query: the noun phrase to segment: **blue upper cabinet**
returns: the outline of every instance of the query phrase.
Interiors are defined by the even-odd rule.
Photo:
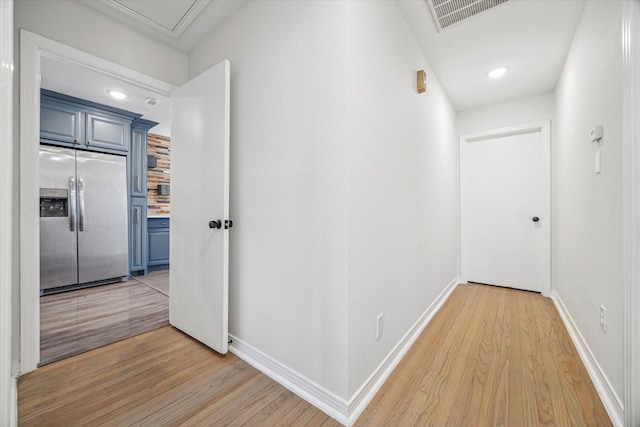
[[[130,148],[131,130],[131,123],[141,115],[46,90],[42,90],[41,98],[40,133],[41,142],[57,145],[61,145],[90,150],[109,152],[117,154],[128,153]]]
[[[131,119],[124,119],[104,114],[86,113],[86,144],[91,147],[104,148],[123,151],[129,151],[129,137],[131,130]]]
[[[147,138],[148,130],[157,124],[157,123],[141,119],[136,119],[132,125],[130,156],[130,176],[131,176],[129,193],[133,197],[147,197]]]
[[[61,103],[45,99],[41,100],[41,123],[40,127],[41,131],[41,139],[47,141],[57,141],[72,144],[77,144],[85,138],[81,133],[82,114],[79,107]]]

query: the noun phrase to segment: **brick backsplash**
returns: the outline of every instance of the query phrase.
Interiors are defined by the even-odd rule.
[[[148,215],[170,215],[170,196],[159,196],[157,189],[159,184],[170,184],[170,138],[163,136],[149,133],[147,140],[148,145],[147,148],[148,154],[157,158],[157,167],[148,169],[147,176],[148,194],[147,192]]]

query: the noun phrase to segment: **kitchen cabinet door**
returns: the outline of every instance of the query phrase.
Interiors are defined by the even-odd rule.
[[[41,99],[40,128],[41,140],[48,142],[60,142],[75,145],[83,141],[83,137],[81,133],[82,114],[80,108],[63,103],[53,102],[45,99]]]
[[[147,233],[146,219],[147,211],[147,203],[146,198],[141,198],[135,197],[131,198],[129,223],[130,225],[130,239],[129,246],[130,268],[131,272],[141,272],[146,275],[147,265],[146,259],[147,255],[146,239]]]
[[[123,151],[125,152],[129,150],[131,120],[123,119],[118,117],[106,115],[99,115],[91,113],[86,113],[86,142],[87,146]]]
[[[147,193],[147,137],[147,133],[145,129],[141,129],[134,126],[132,134],[130,154],[131,168],[130,191],[130,195],[136,197],[146,197]]]

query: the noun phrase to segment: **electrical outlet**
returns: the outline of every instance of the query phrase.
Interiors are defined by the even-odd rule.
[[[383,330],[383,322],[382,324],[383,313],[380,313],[376,318],[376,340],[379,340],[381,337]]]
[[[603,332],[606,332],[606,309],[605,307],[601,305],[600,308],[600,326]]]

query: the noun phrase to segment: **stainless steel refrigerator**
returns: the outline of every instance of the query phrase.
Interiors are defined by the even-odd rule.
[[[40,181],[40,289],[45,290],[73,285],[92,283],[96,284],[119,280],[128,275],[128,245],[126,157],[114,155],[41,145],[39,159]]]

